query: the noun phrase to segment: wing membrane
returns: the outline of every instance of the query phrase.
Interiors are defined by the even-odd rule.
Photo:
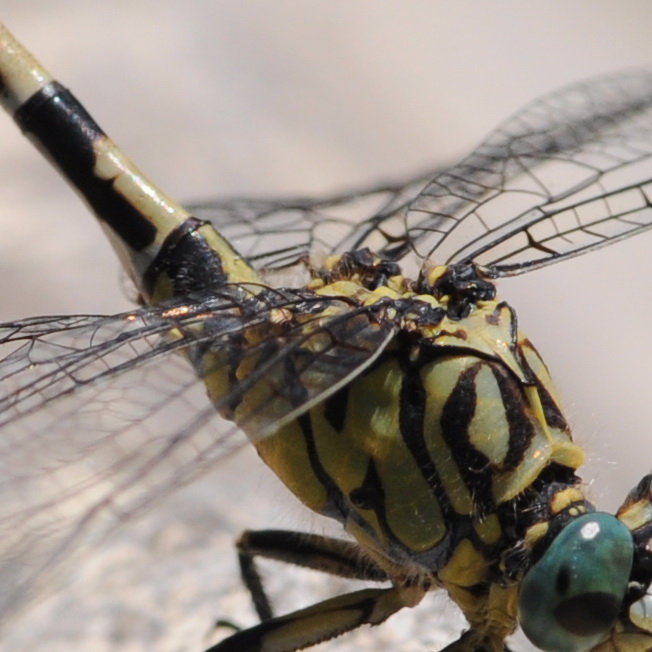
[[[419,256],[439,264],[473,260],[493,269],[497,275],[515,274],[602,246],[613,240],[629,236],[652,225],[652,212],[649,208],[650,183],[652,179],[652,74],[644,71],[632,71],[573,86],[536,101],[514,116],[494,132],[490,138],[460,164],[437,176],[411,204],[406,219],[406,230]]]
[[[652,185],[652,72],[630,71],[577,84],[537,100],[507,120],[484,143],[458,165],[444,171],[435,170],[395,184],[387,184],[316,200],[303,198],[220,201],[189,206],[199,218],[211,220],[257,268],[266,271],[286,268],[309,260],[316,265],[326,255],[367,247],[391,260],[400,261],[411,274],[426,261],[435,265],[473,260],[491,269],[498,276],[516,274],[594,249],[651,227],[652,215],[649,205]]]
[[[198,218],[210,220],[216,227],[257,269],[265,271],[283,269],[303,260],[318,261],[325,256],[368,247],[373,251],[386,253],[397,251],[406,252],[411,249],[406,241],[403,218],[408,204],[438,171],[430,171],[401,182],[370,187],[319,199],[299,198],[269,199],[238,199],[192,204],[186,208]]]
[[[96,544],[120,524],[176,488],[191,481],[239,448],[245,441],[234,424],[219,417],[216,410],[227,413],[245,397],[251,397],[239,420],[252,439],[266,435],[297,413],[304,411],[365,367],[383,349],[392,329],[365,312],[339,301],[331,316],[275,333],[266,327],[263,338],[256,329],[275,321],[270,312],[295,308],[305,297],[274,293],[266,310],[259,305],[252,313],[247,289],[236,286],[200,305],[178,305],[111,316],[44,317],[12,322],[0,327],[0,425],[3,435],[0,445],[0,474],[3,499],[0,503],[0,610],[4,620],[35,595],[44,596],[53,579],[84,550]],[[190,360],[211,358],[210,372],[215,373],[233,363],[233,343],[255,330],[257,343],[242,350],[238,364],[248,366],[249,373],[211,404]]]

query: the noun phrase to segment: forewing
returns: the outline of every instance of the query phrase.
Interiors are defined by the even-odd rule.
[[[652,211],[649,206],[652,189],[652,74],[644,71],[630,71],[572,86],[534,102],[505,122],[476,150],[458,165],[438,175],[412,203],[406,217],[406,233],[420,257],[436,264],[475,261],[492,269],[497,276],[516,274],[603,246],[617,239],[630,236],[652,225]]]

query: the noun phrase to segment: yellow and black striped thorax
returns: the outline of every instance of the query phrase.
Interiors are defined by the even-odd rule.
[[[368,252],[358,252],[330,262],[330,268],[313,281],[314,325],[332,315],[345,287],[365,318],[392,332],[392,339],[377,359],[356,379],[281,428],[274,436],[254,441],[262,458],[300,499],[312,509],[341,521],[352,535],[378,555],[406,567],[437,572],[444,568],[462,542],[473,549],[474,576],[460,581],[484,582],[501,551],[521,544],[529,527],[552,517],[553,494],[578,484],[574,471],[583,461],[583,453],[573,442],[545,365],[532,345],[518,330],[514,313],[507,303],[496,301],[494,287],[474,266],[436,267],[413,286]],[[248,410],[263,403],[248,396],[232,409],[231,417],[246,425]],[[215,397],[223,394],[225,381],[210,383],[210,363],[205,360],[202,374]],[[240,378],[244,372],[234,357],[231,376]],[[305,377],[306,384],[320,379]]]

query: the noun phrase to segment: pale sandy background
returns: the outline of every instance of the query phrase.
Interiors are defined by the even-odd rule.
[[[596,1],[525,3],[513,0],[498,2],[244,0],[167,2],[163,0],[63,1],[2,0],[0,18],[80,97],[102,125],[155,180],[176,198],[195,199],[231,194],[316,193],[405,174],[461,156],[501,120],[539,94],[593,74],[652,63],[652,5],[644,2]],[[238,588],[230,542],[241,527],[288,526],[310,522],[249,453],[122,532],[122,537],[80,564],[82,580],[28,616],[2,650],[145,650],[200,652],[212,618],[229,616],[241,623],[253,622],[244,593]],[[522,324],[545,356],[560,387],[578,439],[587,445],[591,460],[585,473],[597,501],[611,508],[652,464],[652,441],[648,432],[652,349],[650,337],[650,234],[558,267],[502,283],[502,294],[517,307]],[[94,223],[76,199],[5,120],[0,120],[0,319],[47,313],[118,311],[127,305],[118,283],[117,263]],[[378,649],[408,652],[439,649],[461,625],[447,602],[429,600],[416,612],[398,616],[384,627],[322,646],[325,651]],[[304,603],[336,592],[340,585],[310,574],[293,574],[281,569],[280,601]]]

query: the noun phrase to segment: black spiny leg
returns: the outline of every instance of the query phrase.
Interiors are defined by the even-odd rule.
[[[338,596],[284,616],[274,617],[254,561],[255,556],[272,559],[347,578],[371,581],[388,581],[387,573],[364,554],[356,544],[328,537],[287,531],[245,531],[237,543],[243,580],[250,592],[257,612],[262,622],[255,627],[239,631],[212,647],[206,652],[293,652],[340,635],[364,625],[379,624],[401,608],[417,604],[430,587],[418,585],[380,589],[366,589]]]
[[[402,608],[416,606],[430,588],[426,586],[415,585],[407,587],[393,587],[381,589],[366,589],[341,595],[287,615],[273,618],[249,629],[240,631],[236,633],[212,647],[205,652],[294,652],[331,639],[365,625],[378,625]]]
[[[346,578],[373,581],[384,581],[388,579],[384,571],[361,553],[361,549],[354,543],[323,536],[283,530],[266,530],[262,531],[244,531],[237,543],[242,581],[250,592],[257,613],[262,623],[274,616],[254,560],[257,557],[279,561]]]
[[[501,638],[493,639],[478,640],[480,636],[477,631],[470,629],[463,633],[460,638],[445,647],[439,652],[512,652]]]

